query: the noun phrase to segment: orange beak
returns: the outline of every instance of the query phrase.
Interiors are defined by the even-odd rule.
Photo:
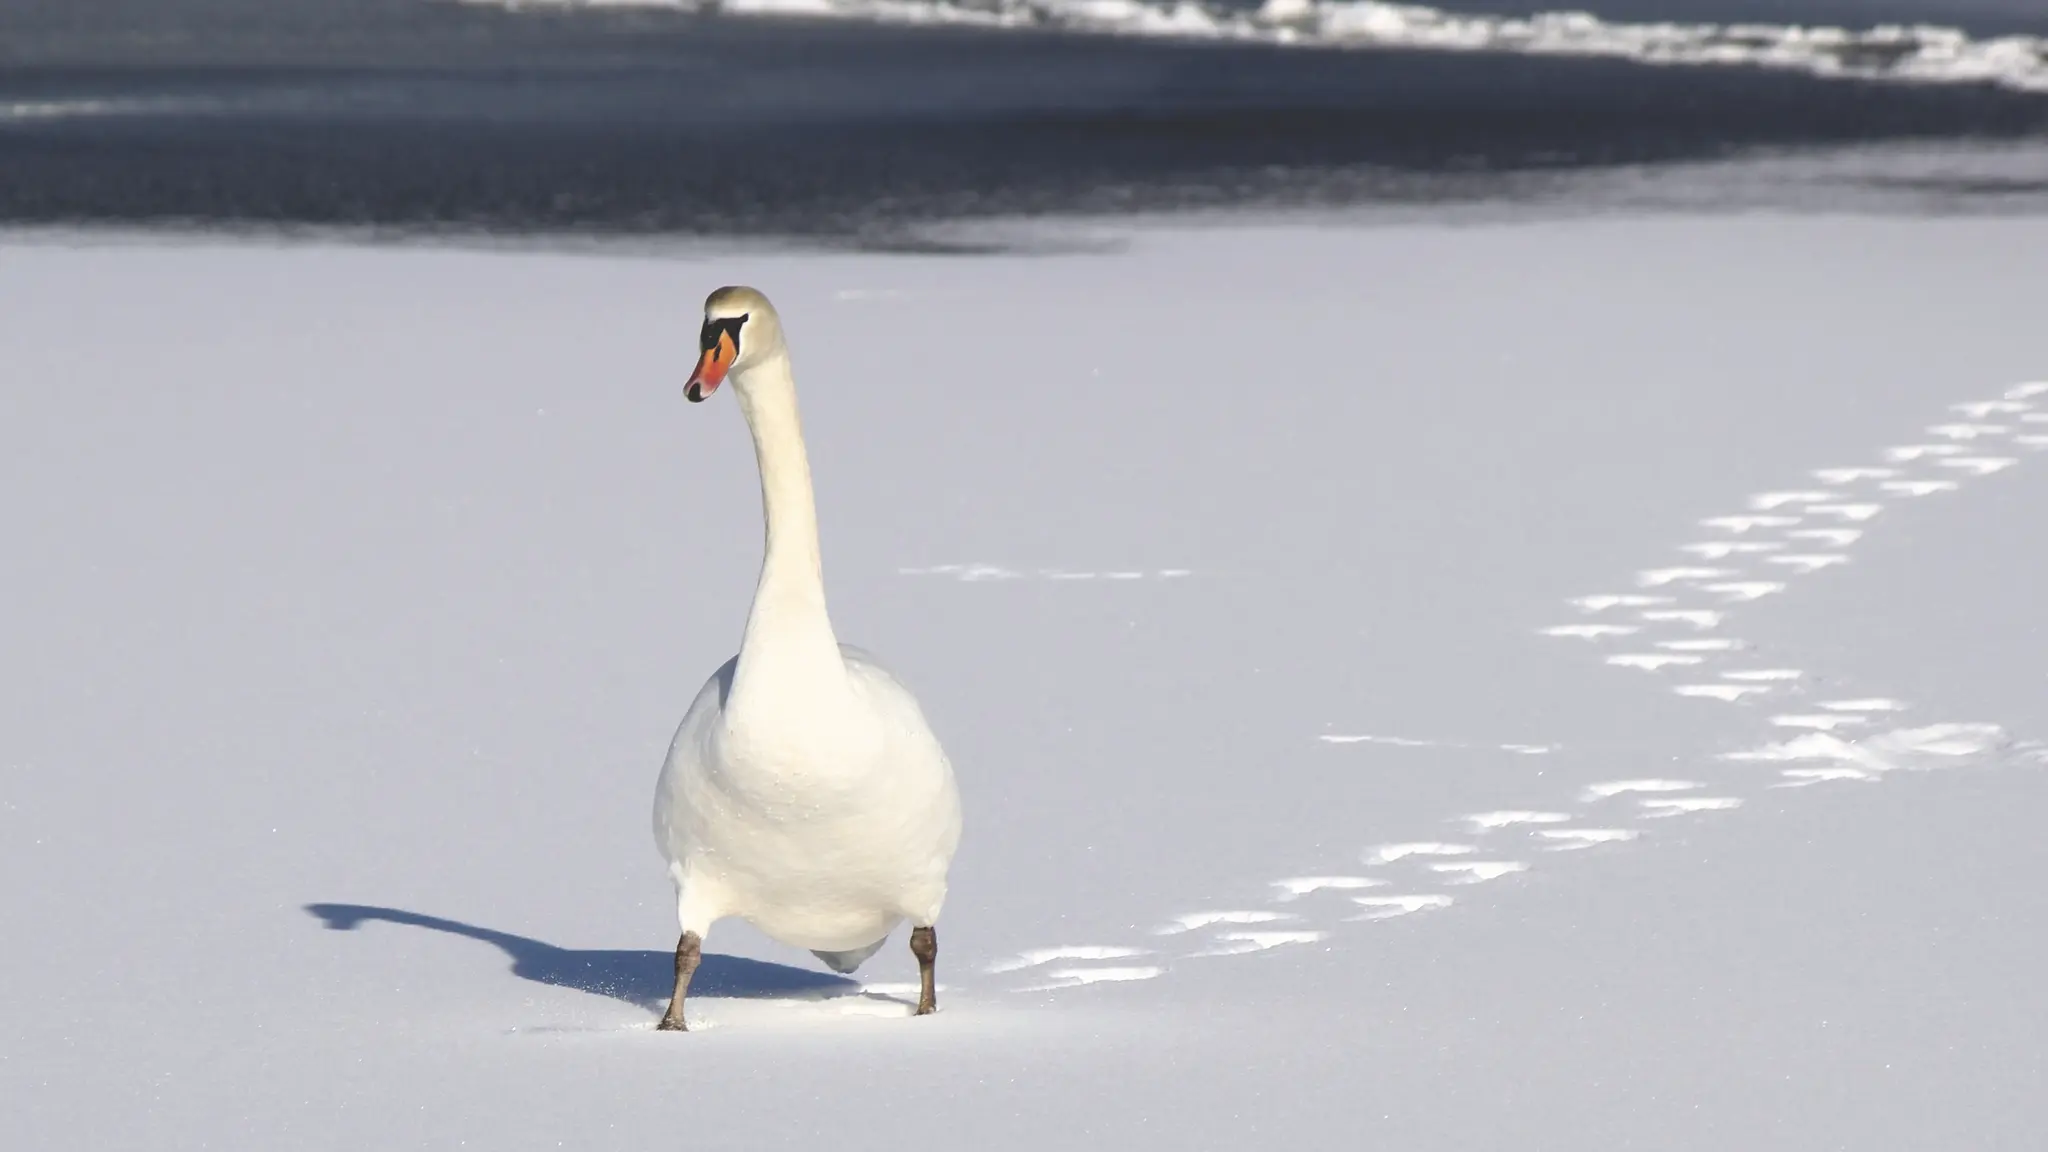
[[[719,331],[715,344],[703,350],[695,368],[686,384],[685,393],[688,400],[693,403],[700,402],[712,394],[721,384],[736,357],[736,347],[729,332]]]

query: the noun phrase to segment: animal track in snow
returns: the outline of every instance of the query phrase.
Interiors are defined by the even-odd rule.
[[[1862,716],[1842,714],[1789,714],[1770,717],[1770,724],[1779,727],[1830,731],[1836,728],[1866,724],[1867,720]]]
[[[1597,613],[1613,607],[1648,607],[1672,602],[1672,598],[1668,596],[1625,594],[1603,594],[1580,597],[1569,602],[1586,612]]]
[[[984,563],[971,563],[898,568],[898,574],[908,576],[943,576],[966,582],[1010,581],[1038,579],[1058,581],[1100,580],[1115,581],[1172,580],[1192,576],[1192,570],[1176,568],[1144,570],[1073,571],[1060,569],[1017,570]]]
[[[1982,723],[1949,723],[1893,730],[1851,741],[1820,731],[1784,743],[1733,754],[1729,758],[1780,762],[1819,761],[1857,767],[1870,773],[1947,768],[1973,763],[2016,746],[1998,725]]]
[[[1740,807],[1742,803],[1741,799],[1729,797],[1683,797],[1679,798],[1646,798],[1637,802],[1648,817],[1668,817],[1701,812],[1728,810]]]
[[[1626,794],[1661,794],[1696,790],[1704,785],[1690,781],[1651,778],[1614,781],[1589,786],[1582,795],[1588,803]]]
[[[1668,666],[1680,666],[1697,665],[1703,663],[1704,657],[1689,655],[1664,653],[1660,654],[1620,654],[1607,657],[1606,663],[1617,666],[1635,668],[1647,671],[1657,671]]]
[[[1940,479],[1911,481],[1905,480],[1884,482],[1883,486],[1884,490],[1910,496],[1924,496],[1941,492],[1958,490],[1959,486],[1958,481]]]
[[[1702,526],[1717,528],[1737,534],[1745,534],[1754,529],[1777,528],[1789,528],[1801,522],[1799,517],[1776,515],[1735,515],[1711,518],[1701,521]]]
[[[1591,639],[1628,635],[1638,632],[1638,628],[1631,626],[1607,624],[1575,624],[1550,627],[1542,630],[1542,634],[1546,636]]]
[[[1740,574],[1734,570],[1722,568],[1692,567],[1681,566],[1641,571],[1637,575],[1637,584],[1646,587],[1660,587],[1680,581],[1693,581],[1715,579]]]
[[[1930,434],[1959,441],[1971,441],[1981,438],[2007,434],[2012,430],[2004,425],[1965,423],[1953,423],[1931,426],[1925,430]]]
[[[1215,937],[1217,943],[1206,949],[1191,954],[1195,956],[1230,956],[1262,951],[1286,945],[1319,942],[1327,938],[1328,933],[1317,930],[1298,931],[1235,931],[1219,933]]]
[[[2031,406],[2018,400],[2002,400],[1973,402],[1951,405],[1951,409],[1973,420],[1983,420],[1992,415],[2015,414],[2028,412]]]
[[[1782,582],[1766,581],[1742,581],[1705,585],[1706,590],[1721,594],[1726,602],[1735,603],[1752,601],[1784,591],[1786,586]]]
[[[1888,448],[1883,452],[1887,460],[1897,463],[1909,463],[1923,459],[1964,454],[1967,450],[1954,444],[1912,444]]]
[[[1827,768],[1803,768],[1787,769],[1782,772],[1784,779],[1773,787],[1800,787],[1838,780],[1874,781],[1879,778],[1860,769],[1846,767],[1831,767]]]
[[[1387,881],[1374,878],[1346,875],[1331,876],[1309,876],[1288,878],[1272,882],[1281,893],[1276,899],[1283,901],[1291,901],[1319,891],[1332,890],[1357,890],[1387,885]]]
[[[1455,861],[1431,864],[1430,871],[1449,876],[1448,882],[1456,884],[1476,884],[1528,870],[1528,864],[1512,861]]]
[[[1565,813],[1538,811],[1505,810],[1480,813],[1463,817],[1462,821],[1471,826],[1474,831],[1482,833],[1522,824],[1551,824],[1568,822],[1572,817]]]
[[[1818,706],[1829,711],[1847,713],[1864,713],[1904,711],[1905,705],[1899,701],[1882,698],[1865,698],[1860,699],[1828,701],[1820,702]]]
[[[1778,542],[1752,541],[1707,541],[1681,545],[1680,550],[1699,556],[1702,560],[1720,560],[1733,556],[1766,553],[1782,549],[1785,545]]]
[[[928,567],[903,567],[898,569],[898,574],[912,576],[935,575],[949,576],[964,582],[973,582],[1023,579],[1026,573],[987,564],[948,564]]]
[[[1897,475],[1896,469],[1881,467],[1847,467],[1818,469],[1811,474],[1828,484],[1847,484],[1866,479],[1886,479]]]
[[[1967,471],[1973,476],[1981,477],[1991,475],[2016,465],[2018,461],[2014,458],[1996,457],[1951,457],[1937,461],[1939,466],[1957,470]]]
[[[1437,742],[1410,738],[1367,734],[1325,734],[1318,737],[1320,741],[1332,744],[1345,744],[1368,743],[1399,747],[1420,748],[1432,748],[1440,746]]]
[[[1749,504],[1752,509],[1761,512],[1768,512],[1787,505],[1805,505],[1830,502],[1835,499],[1835,493],[1823,491],[1783,491],[1759,494],[1750,498]]]
[[[1771,690],[1767,685],[1734,683],[1719,683],[1715,684],[1691,684],[1674,686],[1672,690],[1675,694],[1686,697],[1713,699],[1725,702],[1737,702],[1748,696],[1766,694]]]
[[[1557,750],[1555,746],[1523,743],[1479,744],[1451,741],[1441,741],[1372,734],[1324,734],[1317,737],[1320,742],[1337,745],[1368,744],[1417,749],[1456,749],[1498,751],[1518,755],[1545,755]]]
[[[1669,651],[1690,653],[1701,652],[1725,652],[1741,650],[1746,646],[1741,640],[1730,638],[1708,638],[1704,639],[1687,639],[1659,642],[1657,646]]]
[[[1782,771],[1786,786],[1803,786],[1835,780],[1874,780],[1886,773],[1903,770],[1928,770],[1953,767],[1978,760],[2011,745],[2004,732],[1997,725],[1948,723],[1892,731],[1852,742],[1826,732],[1815,732],[1785,742],[1725,755],[1732,760],[1803,765]]]
[[[1762,696],[1778,708],[1754,714],[1763,736],[1755,745],[1722,754],[1727,775],[1711,792],[1699,781],[1646,776],[1591,784],[1556,809],[1505,808],[1450,818],[1494,846],[1526,840],[1543,864],[1593,847],[1622,850],[1668,822],[1730,812],[1743,807],[1742,787],[1808,789],[1835,783],[1871,783],[1893,772],[1943,769],[1999,758],[2048,764],[2048,745],[2014,742],[1996,725],[1977,723],[1898,724],[1906,704],[1883,696],[1813,699],[1806,671],[1746,657],[1743,641],[1717,635],[1729,616],[1761,598],[1787,593],[1818,573],[1848,564],[1873,523],[1888,510],[2011,471],[2022,459],[1995,451],[2008,444],[2048,448],[2048,413],[2032,401],[2048,394],[2048,380],[2010,387],[2002,398],[1953,406],[1963,420],[1929,426],[1925,441],[1880,449],[1881,462],[1810,469],[1815,487],[1765,491],[1744,499],[1746,511],[1698,521],[1718,536],[1678,546],[1695,564],[1645,568],[1633,574],[1640,591],[1591,594],[1567,602],[1590,621],[1541,628],[1544,637],[1606,643],[1630,637],[1628,649],[1601,654],[1608,664],[1644,670],[1686,669],[1693,681],[1667,685],[1678,695],[1737,704]],[[1340,919],[1371,922],[1454,908],[1453,896],[1427,886],[1504,888],[1488,883],[1533,869],[1533,863],[1481,854],[1474,844],[1415,839],[1365,849],[1366,869],[1385,875],[1300,875],[1267,882],[1263,906],[1174,916],[1152,939],[1161,954],[1119,944],[1037,949],[991,966],[990,972],[1027,972],[1042,979],[1038,991],[1150,978],[1169,970],[1174,957],[1231,956],[1335,939],[1326,919],[1334,891],[1358,911]],[[1483,744],[1386,736],[1328,734],[1324,743],[1555,753],[1555,745]],[[1028,578],[986,566],[958,565],[917,572],[966,579]],[[1036,578],[1148,578],[1143,571],[1114,575],[1038,571]],[[1740,764],[1768,770],[1767,780],[1742,775]],[[1423,887],[1403,892],[1391,886],[1419,882]]]
[[[1883,505],[1871,503],[1841,503],[1837,504],[1814,505],[1809,509],[1817,514],[1825,514],[1840,520],[1851,522],[1865,522],[1873,519],[1884,511]]]
[[[1667,610],[1646,610],[1640,614],[1645,621],[1654,623],[1673,622],[1690,624],[1698,631],[1705,631],[1717,628],[1724,618],[1724,613],[1715,610],[1695,609]]]
[[[1064,946],[1029,950],[1014,957],[993,963],[983,970],[990,974],[1001,974],[1034,967],[1060,960],[1100,960],[1132,958],[1146,954],[1144,949],[1115,946]]]
[[[1597,640],[1605,635],[1629,635],[1639,630],[1624,623],[1562,623],[1553,627],[1547,627],[1541,631],[1546,635],[1574,635],[1581,640]]]
[[[1626,842],[1638,838],[1640,833],[1634,829],[1590,828],[1586,829],[1540,829],[1535,835],[1548,842],[1544,846],[1547,851],[1566,851],[1587,849],[1601,844]]]
[[[1354,897],[1352,902],[1368,910],[1366,914],[1356,918],[1363,920],[1382,920],[1423,911],[1443,909],[1451,906],[1454,900],[1451,896],[1439,894],[1418,894],[1414,895]]]
[[[1159,966],[1130,966],[1085,969],[1071,968],[1057,969],[1043,974],[1047,982],[1017,989],[1024,992],[1058,991],[1103,982],[1128,982],[1152,979],[1162,975],[1166,969]]]
[[[1436,842],[1413,842],[1378,846],[1367,853],[1366,862],[1374,864],[1387,864],[1411,857],[1443,857],[1468,855],[1476,851],[1476,847],[1470,845]]]
[[[1830,567],[1848,563],[1848,556],[1841,554],[1788,554],[1765,557],[1766,563],[1795,567],[1798,574],[1808,574]]]
[[[1175,935],[1221,924],[1235,925],[1269,923],[1293,918],[1290,914],[1263,910],[1232,910],[1228,911],[1209,911],[1186,914],[1177,917],[1168,925],[1155,930],[1157,935]]]

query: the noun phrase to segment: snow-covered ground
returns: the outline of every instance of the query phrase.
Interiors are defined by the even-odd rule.
[[[2043,514],[2048,505],[2048,222],[1745,218],[1330,227],[1140,228],[1119,248],[967,258],[745,252],[622,256],[13,239],[1,246],[0,908],[7,924],[0,1083],[12,1143],[31,1148],[762,1147],[1626,1149],[2033,1148],[2043,1124],[2048,786]],[[712,934],[687,1036],[654,1033],[675,925],[647,814],[660,754],[691,693],[736,643],[761,543],[752,456],[731,401],[682,402],[702,295],[733,280],[770,291],[789,323],[817,478],[835,623],[915,684],[960,770],[969,825],[941,934],[942,1014],[902,1020],[914,965],[899,939],[849,982],[729,921]]]
[[[1621,59],[1651,65],[1758,67],[1865,81],[1925,84],[1984,84],[2024,91],[2048,91],[2048,39],[2023,33],[1975,38],[1962,28],[1941,25],[1885,23],[1855,28],[1795,23],[1686,23],[1604,19],[1578,7],[1511,15],[1480,14],[1376,0],[1080,0],[718,0],[717,11],[735,16],[1030,29],[1180,40],[1260,43],[1294,47],[1415,50]],[[705,0],[464,0],[519,11],[604,8],[704,10]]]

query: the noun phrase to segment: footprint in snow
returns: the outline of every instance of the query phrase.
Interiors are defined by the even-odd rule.
[[[1948,492],[2015,467],[2020,459],[1983,452],[1983,442],[2004,439],[2028,447],[2048,447],[2048,414],[2032,402],[2048,395],[2048,380],[2009,387],[2002,398],[1952,406],[1963,419],[1928,427],[1929,442],[1895,445],[1880,451],[1884,463],[1816,468],[1807,473],[1824,488],[1772,490],[1748,497],[1747,511],[1699,521],[1720,536],[1679,546],[1700,564],[1643,569],[1634,575],[1641,592],[1589,594],[1568,602],[1587,617],[1628,609],[1634,625],[1606,619],[1543,628],[1544,637],[1593,641],[1635,636],[1648,627],[1684,626],[1697,633],[1719,630],[1732,610],[1789,590],[1790,583],[1851,562],[1850,551],[1890,504]],[[1947,723],[1874,731],[1874,721],[1907,709],[1894,698],[1866,697],[1816,701],[1767,716],[1767,728],[1781,736],[1723,759],[1777,767],[1773,788],[1807,788],[1835,782],[1872,783],[1892,771],[1951,767],[1995,756],[2048,764],[2048,744],[2015,744],[1995,725]],[[1329,929],[1301,921],[1327,905],[1309,897],[1340,892],[1358,912],[1344,919],[1371,922],[1452,908],[1453,896],[1430,892],[1389,893],[1378,875],[1298,875],[1270,882],[1268,900],[1295,910],[1250,907],[1183,914],[1155,931],[1157,936],[1201,938],[1201,946],[1187,956],[1228,957],[1333,939]],[[1575,797],[1587,809],[1606,813],[1604,821],[1576,827],[1572,810],[1500,809],[1453,818],[1476,835],[1494,837],[1515,829],[1546,854],[1633,843],[1643,834],[1627,820],[1661,821],[1740,809],[1742,796],[1704,794],[1702,782],[1645,776],[1592,784]],[[1698,667],[1712,679],[1670,686],[1679,695],[1733,703],[1776,693],[1799,694],[1807,673],[1793,667],[1723,667],[1745,644],[1730,637],[1656,640],[1653,652],[1623,652],[1604,657],[1612,665],[1649,671]],[[1167,970],[1165,963],[1131,964],[1150,950],[1122,945],[1076,945],[1031,950],[988,966],[991,973],[1031,972],[1036,992],[1153,979]],[[1375,869],[1400,864],[1452,885],[1478,885],[1530,870],[1525,861],[1478,858],[1475,845],[1421,839],[1368,848],[1363,861]],[[985,565],[949,565],[905,572],[965,580],[1024,578],[1027,574]],[[1032,574],[1041,579],[1164,579],[1187,575],[1186,570],[1070,572],[1047,569]],[[1323,736],[1326,743],[1380,743],[1419,748],[1480,747],[1452,742],[1366,736]],[[1724,564],[1755,563],[1781,579],[1764,579]],[[1488,745],[1504,751],[1555,752],[1548,745]]]

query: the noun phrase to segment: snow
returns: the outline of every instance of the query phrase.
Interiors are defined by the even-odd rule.
[[[2041,1126],[2043,729],[2039,520],[2048,464],[2007,447],[2040,423],[2043,222],[1746,216],[1312,228],[1284,223],[1132,228],[1121,245],[973,258],[736,250],[574,254],[182,241],[0,239],[6,613],[0,615],[0,895],[12,946],[0,1038],[0,1097],[22,1147],[1133,1147],[1209,1147],[1224,1135],[1310,1147],[2030,1147]],[[940,935],[941,1014],[905,1019],[913,964],[899,938],[849,980],[730,921],[713,931],[693,999],[710,1026],[684,1037],[651,1031],[669,976],[673,903],[646,828],[654,772],[690,692],[736,642],[761,543],[752,457],[731,404],[681,401],[699,300],[735,280],[772,292],[789,324],[817,476],[835,623],[906,675],[959,765],[969,824]],[[1691,555],[1703,521],[1773,548],[1714,556],[1736,579],[1674,577],[1647,596],[1612,591]],[[1965,414],[1984,469],[1898,454]],[[1608,664],[1704,631],[1727,641],[1653,677]],[[1824,470],[1829,498],[1744,512]],[[1895,480],[1953,482],[1938,499],[1884,487]]]
[[[2026,92],[2048,91],[2048,40],[2028,34],[1974,37],[1961,28],[1929,24],[1881,24],[1858,28],[1780,24],[1608,20],[1584,11],[1562,10],[1507,15],[1479,14],[1377,0],[1268,0],[1254,10],[1242,4],[1193,0],[715,0],[719,13],[756,17],[828,18],[889,23],[968,25],[986,29],[1056,29],[1071,33],[1252,42],[1297,47],[1475,52],[1619,59],[1647,65],[1732,66],[1797,71],[1818,77],[1901,83],[1988,85]],[[539,11],[596,7],[634,7],[696,11],[715,6],[706,0],[465,0],[480,5]],[[28,115],[48,115],[36,105],[24,105]]]

